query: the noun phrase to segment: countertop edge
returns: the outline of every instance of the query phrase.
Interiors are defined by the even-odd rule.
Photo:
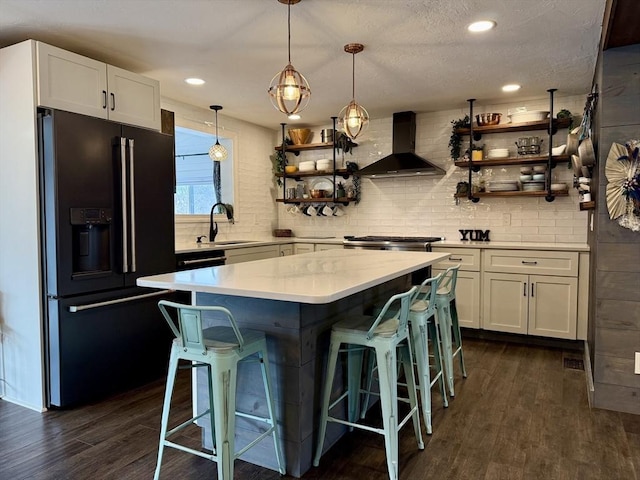
[[[504,249],[527,250],[562,251],[587,252],[591,251],[589,245],[584,243],[554,243],[532,242],[508,242],[492,241],[488,242],[478,241],[446,241],[434,243],[432,247],[439,248],[465,248],[488,249]]]
[[[510,249],[523,250],[569,251],[584,252],[590,252],[589,244],[584,243],[555,243],[533,242],[509,242],[493,241],[487,242],[477,241],[444,240],[433,244],[433,247],[448,248]],[[194,242],[189,244],[185,243],[176,244],[175,250],[176,254],[207,251],[231,250],[251,247],[303,243],[342,245],[344,237],[326,238],[274,237],[269,239],[259,239],[231,245],[211,245],[207,243],[198,244]]]
[[[448,252],[393,252],[397,255],[412,255],[411,262],[401,267],[396,262],[390,271],[379,273],[374,277],[367,275],[363,279],[350,281],[348,285],[336,288],[332,291],[319,293],[283,291],[274,290],[271,284],[267,286],[250,287],[234,278],[226,286],[223,280],[217,280],[214,273],[210,282],[208,273],[206,283],[193,278],[193,272],[213,272],[226,270],[236,276],[252,274],[249,270],[267,266],[271,267],[284,261],[297,263],[305,267],[309,260],[338,260],[342,258],[353,257],[353,252],[342,250],[330,250],[323,252],[315,252],[271,259],[260,260],[228,266],[207,267],[190,271],[178,272],[141,277],[137,279],[137,285],[145,287],[225,295],[313,304],[323,304],[332,302],[410,273],[446,258]],[[358,251],[357,256],[368,255],[372,257],[380,253],[376,251]],[[235,274],[230,268],[242,270]],[[306,275],[313,280],[314,274]]]
[[[229,245],[213,245],[206,243],[196,244],[195,241],[191,243],[181,243],[175,245],[175,254],[186,253],[190,253],[204,251],[228,250],[253,247],[288,244],[295,243],[333,244],[341,245],[343,241],[343,237],[327,238],[319,238],[281,237],[274,237],[270,239],[262,239],[250,240],[244,243],[240,243]],[[223,242],[226,240],[219,240]]]

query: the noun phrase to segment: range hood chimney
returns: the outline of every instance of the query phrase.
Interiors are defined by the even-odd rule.
[[[381,159],[359,170],[359,175],[374,178],[384,178],[410,176],[429,176],[442,175],[446,173],[443,169],[415,154],[416,114],[412,111],[393,113],[393,141],[392,154]]]

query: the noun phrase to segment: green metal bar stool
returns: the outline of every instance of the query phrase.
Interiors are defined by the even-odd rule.
[[[436,294],[442,274],[426,279],[418,286],[411,303],[408,320],[409,321],[410,337],[417,372],[416,387],[420,392],[420,398],[427,434],[432,434],[431,395],[431,390],[435,384],[439,384],[444,407],[448,407],[448,397],[445,386],[442,352],[440,346],[439,322],[437,321]],[[375,369],[373,363],[375,359],[371,355],[367,367],[365,393],[360,415],[364,418],[369,401],[372,382]],[[429,347],[429,339],[433,348],[433,362],[434,376],[431,375],[431,365]],[[379,311],[379,308],[374,307],[374,312]],[[399,385],[406,385],[400,382]],[[427,390],[426,385],[430,385]]]
[[[323,450],[327,422],[334,422],[384,435],[389,477],[394,480],[398,479],[398,431],[412,418],[418,449],[425,449],[422,438],[413,370],[413,359],[409,340],[408,317],[411,300],[417,288],[413,287],[410,291],[392,296],[378,316],[356,316],[335,324],[332,329],[326,377],[323,389],[323,397],[317,449],[313,464],[317,467]],[[365,349],[371,350],[375,355],[378,367],[380,388],[380,400],[382,411],[383,428],[378,428],[358,423],[362,375],[362,358]],[[339,353],[348,353],[348,385],[346,391],[331,404],[330,400],[332,387]],[[397,360],[401,361],[406,378],[409,398],[401,400],[409,402],[410,411],[400,422],[398,418]],[[346,398],[348,399],[348,419],[344,420],[329,415],[330,411]],[[341,349],[342,344],[347,348]]]
[[[440,330],[445,368],[450,394],[453,398],[455,394],[454,387],[454,357],[458,354],[460,362],[463,378],[467,377],[462,345],[462,338],[458,318],[455,294],[457,280],[457,276],[460,265],[456,265],[447,269],[444,273],[437,291],[436,300],[436,306],[438,313],[437,318],[440,323]]]
[[[431,393],[431,389],[435,384],[439,383],[443,400],[444,406],[448,406],[447,394],[445,388],[442,353],[439,345],[440,333],[437,319],[436,297],[442,274],[435,277],[427,279],[421,283],[417,290],[410,307],[409,320],[412,344],[414,350],[418,376],[417,382],[420,393],[423,414],[427,433],[432,434]],[[434,358],[435,374],[431,378],[429,354],[429,338],[431,338],[434,352]]]
[[[175,336],[170,353],[168,375],[163,407],[158,458],[154,479],[159,480],[164,446],[170,447],[202,457],[217,463],[218,480],[233,480],[234,460],[270,434],[273,438],[280,473],[285,474],[281,445],[274,416],[274,404],[270,378],[265,336],[263,332],[246,329],[240,330],[230,311],[223,307],[213,306],[190,306],[163,300],[158,303],[160,309]],[[208,376],[209,404],[206,411],[169,430],[168,425],[171,400],[179,359],[190,361],[192,368],[206,368]],[[236,411],[236,388],[237,366],[240,361],[256,359],[260,362],[269,416],[265,418]],[[212,434],[213,453],[209,454],[168,440],[170,436],[187,427],[206,415],[209,416]],[[235,452],[235,415],[263,422],[268,426],[264,432],[239,451]],[[204,312],[215,312],[230,323],[230,327],[213,327],[202,330],[202,317]]]

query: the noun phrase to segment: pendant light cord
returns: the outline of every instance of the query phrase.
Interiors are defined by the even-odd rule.
[[[216,108],[215,112],[216,120],[216,143],[219,143],[218,130],[218,111]]]
[[[288,63],[291,64],[290,41],[291,36],[290,27],[290,11],[291,3],[289,0],[288,5]]]
[[[352,53],[352,99],[355,100],[355,53]]]

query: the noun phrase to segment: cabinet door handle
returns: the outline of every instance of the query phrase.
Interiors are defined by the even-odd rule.
[[[115,109],[115,95],[114,93],[110,93],[111,101],[111,111],[114,111]]]
[[[107,107],[107,94],[106,90],[104,90],[102,91],[103,97],[103,107],[101,108],[106,109]]]
[[[522,264],[529,265],[537,265],[537,261],[526,261],[522,260]]]
[[[450,261],[461,261],[464,259],[460,258],[450,257],[447,259]]]
[[[532,281],[531,288],[531,296],[533,299],[534,295],[534,284]]]
[[[527,284],[526,281],[523,285],[523,296],[527,297]]]

